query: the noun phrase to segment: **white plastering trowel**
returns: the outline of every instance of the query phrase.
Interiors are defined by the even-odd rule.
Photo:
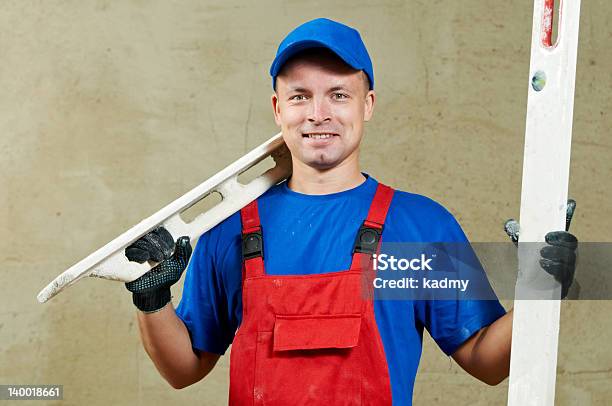
[[[85,277],[90,276],[125,282],[133,281],[151,269],[155,264],[146,262],[142,264],[128,261],[124,253],[126,247],[155,228],[162,225],[176,238],[180,236],[189,236],[192,244],[204,233],[260,196],[271,187],[289,176],[291,172],[291,158],[280,133],[279,133],[193,189],[125,232],[68,269],[53,280],[37,296],[39,302],[44,303],[67,287]],[[221,202],[198,216],[187,224],[179,215],[214,192],[218,192],[222,198]],[[238,176],[269,156],[274,159],[275,165],[245,185],[238,181]]]

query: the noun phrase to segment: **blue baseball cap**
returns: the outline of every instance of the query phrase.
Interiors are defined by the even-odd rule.
[[[335,53],[346,63],[355,69],[364,71],[369,80],[370,90],[374,89],[374,80],[372,62],[358,31],[341,23],[325,18],[319,18],[307,22],[299,26],[289,33],[281,43],[270,69],[273,88],[275,87],[276,78],[285,63],[298,52],[308,49],[322,47],[327,48]]]

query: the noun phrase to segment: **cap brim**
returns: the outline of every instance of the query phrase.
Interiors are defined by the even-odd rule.
[[[270,74],[274,79],[278,75],[284,64],[292,57],[298,53],[307,49],[316,48],[326,48],[330,50],[340,57],[343,61],[353,68],[359,70],[365,69],[364,67],[357,63],[351,56],[344,53],[332,46],[322,41],[305,40],[303,41],[299,41],[292,44],[286,48],[278,55],[276,57],[270,69]]]

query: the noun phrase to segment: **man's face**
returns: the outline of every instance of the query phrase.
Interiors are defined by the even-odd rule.
[[[271,97],[276,122],[281,128],[284,140],[292,155],[293,159],[311,167],[321,170],[336,167],[350,157],[358,159],[359,146],[363,133],[364,122],[371,119],[375,97],[373,90],[369,92],[363,71],[356,71],[336,57],[323,54],[321,55],[310,55],[293,59],[286,64],[276,81],[276,93]]]

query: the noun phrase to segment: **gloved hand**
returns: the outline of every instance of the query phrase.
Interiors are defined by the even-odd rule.
[[[568,199],[567,206],[565,231],[551,231],[545,235],[545,240],[548,245],[544,247],[540,250],[540,265],[544,270],[555,278],[562,285],[562,299],[566,297],[573,282],[575,273],[578,241],[574,235],[568,232],[573,214],[577,203],[573,199]],[[517,245],[519,236],[520,227],[518,222],[514,219],[510,219],[505,222],[504,228],[506,232],[511,238],[513,242]]]
[[[126,248],[125,255],[131,261],[142,263],[148,260],[160,263],[136,280],[126,283],[126,288],[133,293],[133,303],[140,310],[146,313],[150,313],[158,311],[171,301],[171,294],[170,287],[179,280],[188,263],[192,250],[189,237],[185,236],[178,238],[175,244],[171,234],[164,227],[159,227],[144,236]]]

